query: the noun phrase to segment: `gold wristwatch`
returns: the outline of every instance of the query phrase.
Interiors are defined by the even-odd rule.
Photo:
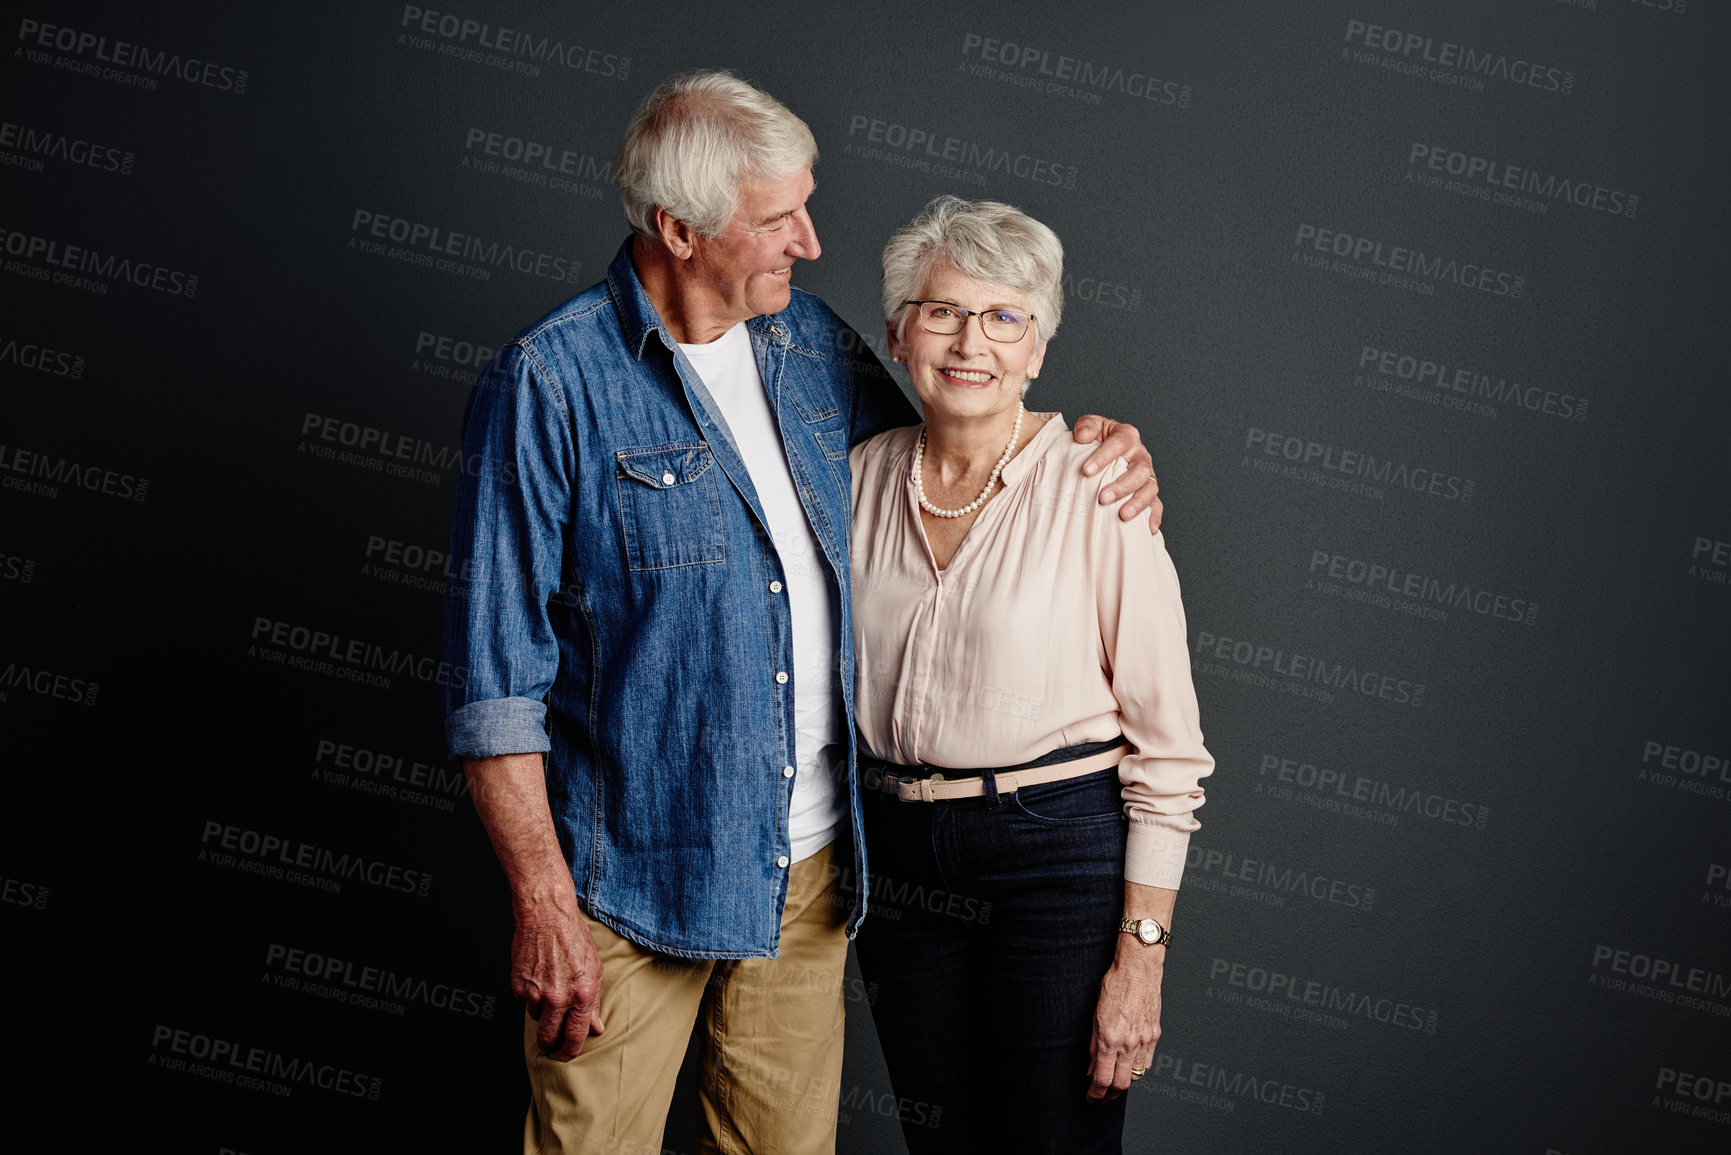
[[[1154,918],[1133,919],[1123,918],[1119,925],[1120,932],[1134,935],[1143,945],[1171,945],[1171,936],[1169,930]]]

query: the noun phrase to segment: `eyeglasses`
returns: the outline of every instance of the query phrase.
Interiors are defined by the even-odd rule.
[[[1022,339],[1030,328],[1036,316],[1010,309],[996,308],[975,312],[950,302],[931,300],[918,301],[908,300],[902,304],[918,306],[922,328],[931,333],[942,335],[952,335],[962,332],[969,317],[978,317],[983,334],[990,340],[1006,343],[1014,343]]]

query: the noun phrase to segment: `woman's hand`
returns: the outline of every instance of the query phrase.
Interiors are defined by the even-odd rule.
[[[1120,935],[1115,960],[1101,982],[1091,1041],[1092,1062],[1087,1096],[1090,1101],[1112,1100],[1131,1086],[1133,1069],[1144,1070],[1152,1066],[1155,1047],[1160,1035],[1161,985],[1166,946],[1145,946],[1130,935]]]

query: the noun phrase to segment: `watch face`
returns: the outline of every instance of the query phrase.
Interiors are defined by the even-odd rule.
[[[1151,919],[1145,919],[1140,922],[1137,932],[1137,936],[1143,943],[1153,945],[1159,940],[1160,934],[1158,923]]]

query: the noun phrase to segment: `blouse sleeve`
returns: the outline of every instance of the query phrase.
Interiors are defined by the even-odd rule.
[[[1166,549],[1163,535],[1150,535],[1147,513],[1125,522],[1112,509],[1096,507],[1094,535],[1097,607],[1105,667],[1132,751],[1118,766],[1130,826],[1124,871],[1127,881],[1178,890],[1185,864],[1190,834],[1201,826],[1193,814],[1205,801],[1201,781],[1213,772],[1214,758],[1205,750],[1188,657],[1187,630],[1177,575]],[[1122,462],[1104,474],[1115,477],[1123,472]]]

